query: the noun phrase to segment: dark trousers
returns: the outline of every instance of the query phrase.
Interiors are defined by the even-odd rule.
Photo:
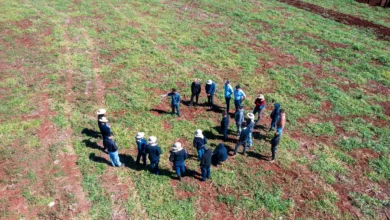
[[[174,115],[175,113],[175,108],[177,112],[177,114],[180,118],[180,109],[179,104],[173,104],[171,105],[172,109],[171,115]]]
[[[141,156],[142,158],[143,165],[146,165],[146,153],[143,153],[139,151],[137,155],[136,163],[139,164],[140,162]]]
[[[202,176],[202,180],[205,181],[206,181],[206,178],[210,178],[210,166],[202,166],[201,168]]]
[[[222,128],[223,137],[224,141],[227,141],[228,137],[228,128],[226,127],[227,128]]]
[[[191,100],[190,105],[193,106],[193,103],[195,97],[195,105],[198,105],[199,94],[191,94]]]
[[[177,175],[181,177],[181,175],[182,177],[185,171],[186,171],[184,161],[183,163],[177,164],[174,165],[174,169],[175,169]]]
[[[229,112],[230,108],[230,102],[231,98],[229,98],[225,97],[226,104],[226,108],[227,114]]]
[[[235,108],[235,112],[237,112],[239,108],[240,105],[241,107],[241,102],[243,101],[239,100],[234,100]]]
[[[208,105],[211,107],[213,107],[214,103],[214,95],[209,95],[208,98]]]
[[[235,147],[234,155],[236,155],[239,147],[242,145],[244,147],[243,152],[244,156],[246,154],[247,142],[245,141],[241,142],[238,142]]]
[[[272,146],[271,148],[272,156],[272,160],[275,160],[276,157],[276,153],[278,146]]]
[[[151,172],[158,175],[160,173],[159,166],[159,160],[155,161],[151,161],[151,168],[152,168]]]
[[[271,124],[269,131],[272,131],[270,130],[275,129],[277,120],[276,119],[272,119]]]

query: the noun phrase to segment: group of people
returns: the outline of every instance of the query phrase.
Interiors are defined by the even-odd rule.
[[[226,104],[226,110],[222,113],[221,128],[224,142],[228,139],[230,101],[233,97],[235,109],[234,118],[237,130],[237,143],[235,147],[233,157],[237,155],[238,149],[243,145],[243,154],[246,155],[246,150],[253,147],[253,139],[252,135],[255,125],[259,123],[262,117],[262,113],[265,108],[266,102],[265,98],[263,94],[259,94],[254,102],[255,106],[253,110],[246,114],[248,120],[245,120],[245,111],[242,102],[247,98],[239,84],[233,89],[228,80],[224,84],[224,93]],[[228,152],[224,144],[220,143],[213,152],[207,144],[207,138],[203,135],[202,131],[197,129],[194,136],[193,145],[197,152],[202,174],[203,181],[210,177],[210,168],[211,164],[216,165],[225,161],[228,157]],[[151,172],[155,174],[160,174],[159,163],[162,152],[158,145],[156,136],[150,136],[146,142],[144,132],[138,132],[135,137],[138,151],[136,162],[139,165],[141,158],[145,167],[147,155],[151,165]],[[100,109],[97,111],[99,128],[102,135],[104,148],[108,152],[112,166],[122,166],[118,154],[118,148],[113,140],[105,109]],[[275,102],[273,111],[270,115],[271,119],[271,124],[268,132],[276,130],[274,136],[270,142],[272,155],[271,163],[275,161],[276,153],[283,131],[286,121],[286,115],[284,110],[280,108],[280,104]],[[188,157],[187,153],[180,142],[175,142],[172,146],[169,159],[172,164],[180,181],[186,170],[185,161]],[[175,88],[169,93],[162,95],[162,97],[171,96],[172,115],[177,114],[180,118],[180,107],[181,97]],[[211,80],[207,80],[205,88],[208,100],[207,99],[208,109],[214,108],[214,97],[216,90],[216,84]],[[199,79],[195,79],[191,85],[191,97],[190,106],[198,105],[199,97],[201,90],[201,85]],[[254,119],[257,113],[257,120]]]

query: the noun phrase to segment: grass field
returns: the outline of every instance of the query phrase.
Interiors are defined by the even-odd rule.
[[[258,0],[239,1],[227,0],[170,0],[98,0],[90,1],[0,0],[0,177],[0,219],[214,219],[390,219],[390,42],[389,28],[390,9],[374,8],[347,0],[314,1]],[[200,182],[200,170],[192,142],[195,129],[202,129],[214,149],[221,140],[218,128],[221,117],[218,112],[207,111],[205,107],[191,108],[181,104],[182,118],[170,116],[170,99],[161,99],[160,95],[176,87],[186,104],[190,96],[189,86],[195,77],[205,81],[212,78],[217,84],[216,104],[224,107],[223,82],[229,78],[233,86],[240,83],[249,98],[244,103],[246,111],[251,111],[256,94],[263,93],[268,102],[262,123],[254,130],[254,148],[244,157],[229,158],[225,165],[211,168],[212,181]],[[156,177],[134,163],[137,152],[134,137],[137,131],[156,136],[163,151],[160,164],[162,175]],[[286,111],[287,122],[275,164],[263,159],[270,154],[270,135],[266,132],[272,107],[271,100],[277,100]],[[111,168],[108,155],[104,153],[95,114],[98,108],[106,108],[124,168]],[[178,182],[168,160],[171,144],[180,140],[191,157],[186,163],[190,175]],[[337,16],[344,15],[366,22],[340,21]],[[235,140],[235,126],[231,118],[230,139]],[[231,140],[225,144],[231,149],[236,145]],[[206,102],[206,95],[202,94],[201,103]]]

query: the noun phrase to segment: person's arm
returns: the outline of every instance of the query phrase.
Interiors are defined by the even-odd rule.
[[[172,95],[172,93],[168,93],[161,95],[161,97],[173,96]]]
[[[194,94],[195,94],[195,85],[194,81],[191,85],[191,93]]]
[[[207,144],[207,139],[208,138],[204,137],[204,144]]]
[[[211,91],[212,90],[210,93],[213,94],[215,94],[216,90],[216,86],[214,82],[212,85]]]
[[[174,158],[174,153],[172,151],[169,158],[170,163],[171,162],[173,162]]]
[[[184,151],[184,155],[185,153],[184,158],[185,159],[189,158],[188,157],[188,155],[186,151]]]
[[[118,148],[115,142],[113,141],[112,140],[112,145],[115,151],[119,150],[118,149]]]
[[[242,91],[241,91],[243,95],[242,101],[243,100],[247,99],[246,98],[246,94]]]
[[[162,148],[158,147],[158,152],[157,150],[158,155],[156,156],[160,156],[162,153],[161,149]]]

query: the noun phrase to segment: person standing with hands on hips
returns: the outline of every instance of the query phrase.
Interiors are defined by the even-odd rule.
[[[241,85],[237,85],[234,91],[234,97],[235,111],[237,112],[240,106],[242,106],[242,102],[246,97],[245,93],[243,91],[240,86]]]
[[[224,93],[226,104],[226,111],[228,115],[229,113],[230,107],[230,103],[231,97],[233,94],[233,90],[231,85],[230,84],[229,80],[226,80],[225,82],[224,89]]]
[[[209,109],[212,109],[214,105],[214,95],[216,90],[216,86],[214,82],[211,80],[207,80],[205,88],[206,94],[207,94],[208,102]]]

